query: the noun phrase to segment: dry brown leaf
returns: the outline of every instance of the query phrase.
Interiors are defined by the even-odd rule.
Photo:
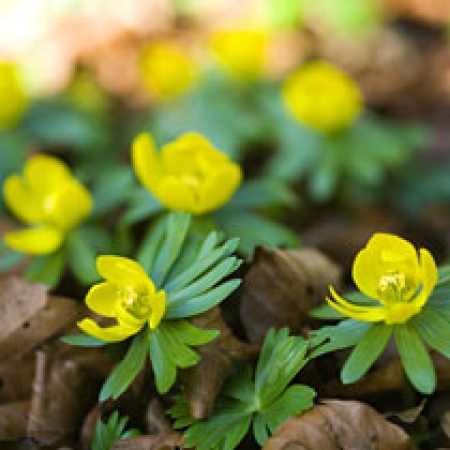
[[[29,358],[29,359],[17,361],[7,361],[1,364],[0,365],[0,403],[10,403],[29,399],[31,397],[32,383],[34,377],[35,365],[34,359]]]
[[[292,333],[299,333],[312,322],[307,312],[323,303],[328,290],[329,285],[339,285],[340,271],[331,260],[317,250],[309,248],[304,248],[300,250],[287,250],[259,248],[257,252],[253,263],[242,284],[241,320],[251,342],[261,342],[270,327],[280,328],[284,326],[289,327]]]
[[[197,419],[203,419],[211,414],[215,399],[224,381],[235,362],[256,355],[257,347],[239,341],[224,322],[219,308],[217,307],[192,319],[193,325],[206,329],[215,329],[220,331],[220,335],[210,343],[196,348],[201,357],[200,362],[192,368],[180,371],[180,378],[184,387],[183,393],[189,403],[191,416]]]
[[[151,436],[139,436],[116,441],[112,446],[112,450],[176,450],[184,448],[183,445],[183,437],[179,434],[174,432],[169,434],[163,434]]]
[[[368,450],[411,450],[415,447],[408,435],[399,427],[389,422],[371,407],[360,402],[352,401],[326,400],[300,416],[294,416],[289,419],[277,429],[273,437],[269,439],[263,447],[263,450]]]
[[[443,0],[383,0],[384,4],[395,14],[415,18],[433,24],[442,24],[444,25],[450,22],[450,2]]]
[[[397,418],[404,423],[412,424],[419,418],[427,402],[425,397],[420,403],[420,404],[414,407],[409,408],[403,411],[397,412],[390,412],[383,415],[387,418],[393,417]]]
[[[66,298],[49,296],[45,306],[34,312],[33,316],[28,318],[25,322],[5,339],[0,345],[0,361],[13,359],[18,360],[42,343],[50,337],[73,325],[78,319],[86,315],[86,309],[82,304]]]
[[[33,385],[33,390],[28,427],[28,436],[45,445],[66,444],[71,441],[78,432],[82,421],[88,411],[96,401],[96,397],[99,387],[97,380],[93,380],[83,368],[73,360],[52,360],[49,354],[39,351],[36,358],[36,373]]]
[[[5,441],[14,441],[22,438],[26,436],[26,430],[28,414],[30,405],[30,401],[23,401],[19,402],[11,403],[0,406],[0,442]]]
[[[0,343],[6,339],[7,337],[27,323],[46,303],[48,287],[42,284],[30,283],[14,275],[0,278],[0,316],[2,319],[2,325],[0,328]],[[9,357],[13,356],[13,353],[9,353]]]
[[[444,413],[441,418],[441,427],[447,437],[450,438],[450,411],[448,411]]]

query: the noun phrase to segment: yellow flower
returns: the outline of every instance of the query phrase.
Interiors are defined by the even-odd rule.
[[[139,62],[141,78],[145,86],[152,95],[159,101],[166,101],[176,97],[185,92],[193,85],[197,77],[197,68],[192,58],[184,51],[176,46],[172,43],[164,41],[157,41],[149,44],[144,48],[140,56]]]
[[[147,134],[141,134],[133,141],[132,158],[135,171],[142,184],[168,209],[200,214],[218,209],[228,201],[239,186],[242,176],[240,167],[219,151],[202,135],[194,133],[186,133],[174,141],[163,146],[159,155],[156,150],[152,137]]]
[[[362,95],[356,83],[346,74],[334,66],[324,61],[313,61],[302,66],[287,78],[281,90],[286,107],[297,120],[305,125],[324,133],[331,133],[347,127],[360,115],[363,105]]]
[[[5,203],[14,214],[24,222],[33,226],[25,229],[8,233],[3,238],[5,243],[11,248],[24,253],[35,255],[51,254],[60,247],[68,231],[73,228],[89,215],[92,207],[91,196],[85,187],[72,176],[67,166],[56,158],[45,155],[37,155],[30,158],[25,165],[23,177],[14,173],[5,180],[3,191]]]
[[[27,100],[24,87],[21,81],[16,67],[12,62],[4,61],[0,61],[0,128],[7,128],[14,125],[22,116],[27,106]]]
[[[269,41],[267,32],[251,29],[234,29],[230,30],[223,30],[217,31],[212,35],[210,44],[213,53],[218,61],[227,72],[232,76],[238,79],[246,81],[250,81],[259,77],[264,72],[267,57]]]
[[[166,294],[164,290],[156,292],[154,284],[142,267],[137,262],[124,257],[108,255],[97,257],[97,269],[99,273],[106,281],[94,285],[89,291],[85,300],[88,307],[94,312],[102,316],[115,320],[117,324],[104,328],[100,327],[94,320],[86,318],[78,323],[78,327],[86,333],[106,342],[117,342],[125,339],[139,332],[147,322],[151,330],[158,326],[165,312],[166,304]]]
[[[426,249],[420,248],[419,256],[411,243],[394,235],[378,233],[371,238],[365,248],[359,252],[354,262],[352,274],[356,285],[363,294],[379,302],[381,306],[363,306],[350,303],[341,297],[330,287],[332,299],[327,298],[328,303],[339,312],[346,316],[362,322],[376,322],[383,321],[388,325],[405,323],[413,316],[419,313],[427,301],[437,282],[438,274],[435,262],[431,254]]]

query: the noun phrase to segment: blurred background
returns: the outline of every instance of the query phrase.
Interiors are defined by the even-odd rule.
[[[269,180],[280,195],[260,193],[278,199],[271,204],[259,203],[269,216],[286,223],[297,235],[334,255],[352,254],[372,231],[398,231],[427,242],[444,258],[450,253],[450,47],[449,43],[450,3],[440,0],[195,0],[0,0],[0,181],[23,165],[25,158],[39,150],[59,156],[71,164],[77,175],[93,190],[97,217],[125,204],[134,209],[129,224],[140,219],[136,204],[140,198],[129,164],[129,150],[133,138],[141,131],[151,132],[160,146],[187,131],[199,131],[211,140],[214,145],[244,166],[246,180]],[[311,125],[288,106],[287,81],[300,68],[314,60],[326,61],[356,84],[362,99],[355,118],[332,131]],[[299,97],[301,105],[323,110],[322,116],[334,121],[346,107],[327,99],[340,97],[323,74],[323,81],[314,82],[305,92],[319,92],[319,97]]]

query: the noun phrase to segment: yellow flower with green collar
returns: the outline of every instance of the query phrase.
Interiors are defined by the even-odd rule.
[[[166,101],[176,97],[187,91],[194,83],[197,78],[197,68],[195,62],[185,51],[168,41],[156,41],[149,44],[142,50],[139,60],[139,67],[142,80],[149,93],[159,101]]]
[[[30,158],[25,164],[23,175],[13,174],[4,181],[3,192],[5,203],[14,215],[31,227],[7,233],[2,238],[8,247],[23,253],[33,255],[44,255],[52,253],[59,248],[68,232],[79,224],[90,214],[92,207],[92,201],[90,193],[81,183],[72,176],[68,167],[61,161],[54,157],[46,155],[37,155]]]
[[[320,132],[327,133],[332,133],[348,127],[361,113],[363,106],[363,100],[361,92],[354,80],[338,68],[324,61],[313,61],[303,65],[289,76],[284,83],[282,91],[284,103],[291,114],[301,123]]]
[[[186,133],[174,141],[163,146],[160,152],[157,151],[151,135],[141,134],[133,141],[132,156],[133,166],[140,181],[165,207],[171,210],[189,212],[195,214],[201,214],[218,209],[228,201],[237,189],[242,179],[242,173],[240,167],[219,151],[202,135],[194,133]]]
[[[215,58],[228,74],[237,79],[245,81],[250,81],[259,77],[263,73],[266,63],[269,44],[269,38],[266,31],[254,29],[229,29],[217,31],[212,35],[210,45]]]
[[[365,248],[359,252],[354,262],[352,274],[356,285],[364,295],[379,302],[379,306],[354,305],[338,295],[331,286],[331,292],[332,298],[327,298],[328,303],[339,312],[346,316],[362,322],[384,322],[389,325],[396,324],[402,324],[421,311],[437,283],[438,275],[436,264],[431,254],[426,249],[420,248],[419,255],[411,243],[394,235],[378,233],[371,238]]]
[[[154,284],[142,267],[136,262],[128,258],[117,256],[99,256],[97,260],[97,269],[99,273],[106,281],[94,285],[89,291],[86,297],[86,304],[95,313],[114,320],[118,323],[109,327],[101,327],[91,319],[84,319],[78,323],[79,328],[89,335],[106,342],[118,342],[136,334],[147,324],[151,329],[155,329],[159,324],[164,314],[166,305],[166,294],[164,290],[156,291]]]

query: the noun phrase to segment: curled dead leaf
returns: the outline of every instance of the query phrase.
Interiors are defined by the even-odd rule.
[[[26,436],[26,430],[28,414],[30,405],[29,401],[22,401],[20,402],[11,403],[0,406],[0,442],[7,441],[15,441]]]
[[[34,377],[35,365],[35,360],[30,358],[25,360],[15,361],[8,361],[0,364],[0,403],[10,403],[29,399],[31,397],[32,383]]]
[[[48,287],[42,284],[28,282],[15,275],[0,277],[0,316],[2,319],[2,325],[0,328],[0,343],[25,324],[35,315],[37,311],[43,308],[46,302]],[[15,354],[10,352],[7,356],[11,357]]]
[[[49,296],[44,303],[39,309],[34,311],[32,316],[28,317],[16,330],[0,343],[0,361],[8,359],[18,360],[52,336],[71,326],[80,318],[86,314],[86,308],[80,303],[67,298]]]
[[[211,414],[215,399],[220,390],[224,380],[229,374],[235,362],[252,356],[256,356],[258,347],[239,341],[225,323],[218,307],[193,318],[192,322],[195,326],[206,329],[215,329],[220,331],[220,335],[208,344],[196,348],[201,357],[199,363],[193,367],[180,371],[180,378],[184,387],[183,393],[187,399],[192,417],[199,419],[206,418]]]
[[[54,360],[46,353],[39,351],[36,357],[36,371],[33,388],[27,434],[39,443],[47,445],[60,445],[70,443],[78,432],[82,421],[87,412],[95,402],[99,387],[97,380],[93,380],[83,368],[73,360]]]
[[[323,303],[330,284],[335,286],[339,284],[340,270],[330,259],[315,249],[309,248],[304,248],[300,250],[288,250],[259,248],[257,252],[253,263],[242,284],[241,320],[251,342],[261,342],[270,327],[280,328],[285,326],[289,327],[292,333],[299,333],[312,322],[307,312]]]
[[[175,433],[149,436],[139,436],[116,441],[112,446],[112,450],[176,450],[184,448],[182,444],[183,440],[182,435]]]
[[[358,449],[365,450],[409,450],[416,449],[409,436],[399,427],[387,421],[376,411],[368,405],[354,401],[326,400],[300,416],[293,416],[278,428],[272,438],[268,439],[262,450],[305,450],[309,449],[332,450],[354,450]]]

